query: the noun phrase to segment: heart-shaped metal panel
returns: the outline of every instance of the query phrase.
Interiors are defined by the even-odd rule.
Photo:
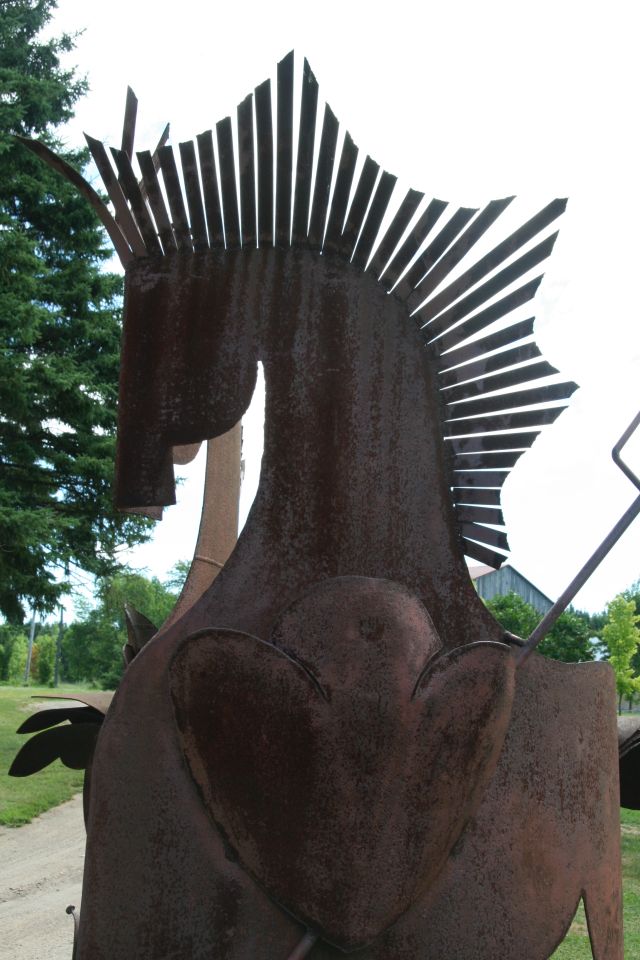
[[[510,715],[514,684],[513,659],[507,646],[491,643],[474,644],[434,658],[440,644],[422,604],[396,583],[362,578],[342,578],[320,584],[289,608],[275,625],[272,644],[239,632],[224,630],[203,631],[184,642],[171,667],[172,694],[184,753],[208,811],[246,869],[284,907],[347,952],[373,940],[407,910],[438,875],[478,802],[500,754]]]

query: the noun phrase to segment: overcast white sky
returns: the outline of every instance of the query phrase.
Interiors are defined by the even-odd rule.
[[[633,499],[635,490],[610,461],[610,448],[640,407],[639,310],[637,292],[640,223],[638,108],[640,72],[636,5],[631,2],[464,2],[427,4],[356,2],[238,3],[60,0],[53,32],[85,30],[69,60],[87,75],[91,87],[68,130],[68,143],[80,143],[83,130],[119,146],[126,86],[130,83],[140,100],[136,149],[153,148],[164,122],[171,121],[171,143],[190,138],[233,111],[240,100],[274,70],[276,62],[291,49],[308,58],[320,84],[320,100],[327,100],[361,148],[397,176],[396,203],[410,186],[458,205],[477,206],[515,192],[521,204],[513,217],[523,220],[557,195],[571,199],[535,305],[536,339],[547,359],[582,387],[557,423],[548,428],[516,466],[504,489],[503,501],[511,547],[510,563],[554,599]],[[197,530],[199,485],[195,479],[179,488],[180,505],[166,511],[151,546],[135,551],[129,562],[162,576],[176,560],[191,556]],[[594,611],[640,576],[640,521],[627,533],[576,600],[576,605]],[[245,509],[258,473],[260,410],[245,425],[245,453],[248,463]],[[640,436],[628,449],[628,459],[640,473]],[[497,223],[490,234],[497,243],[506,233]],[[202,473],[197,462],[188,473]]]

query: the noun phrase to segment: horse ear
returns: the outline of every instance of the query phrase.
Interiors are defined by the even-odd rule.
[[[62,176],[69,182],[88,200],[103,224],[113,244],[120,261],[125,268],[132,259],[133,254],[119,226],[98,194],[83,177],[80,173],[41,142],[16,135],[15,139],[32,152],[43,162]]]
[[[127,666],[158,631],[157,627],[146,617],[128,603],[124,604],[127,635],[127,642],[123,648],[123,655]]]

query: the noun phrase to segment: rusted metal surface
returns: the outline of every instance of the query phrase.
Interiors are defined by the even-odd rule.
[[[127,642],[123,648],[123,657],[127,667],[157,632],[157,626],[145,616],[129,604],[125,602],[125,618],[127,633]]]
[[[480,441],[488,440],[491,435],[486,432],[489,428],[500,431],[500,435],[507,439],[509,435],[502,432],[523,428],[543,426],[554,422],[566,407],[562,406],[546,408],[503,414],[495,414],[489,417],[461,418],[450,421],[445,421],[443,433],[446,440],[455,439],[472,439]],[[536,437],[539,431],[535,431]]]
[[[79,912],[75,906],[76,905],[68,905],[65,912],[72,917],[74,927],[74,931],[72,955],[72,960],[76,960],[77,956],[77,943],[79,924]]]
[[[180,618],[201,596],[223,569],[237,542],[241,477],[242,428],[237,423],[230,431],[208,442],[206,471],[201,520],[193,559],[179,598],[166,623],[165,628]]]
[[[183,253],[192,253],[192,239],[183,196],[172,146],[167,145],[158,149],[158,157],[169,204],[176,243],[179,251]]]
[[[314,932],[307,932],[302,939],[289,956],[287,960],[303,960],[309,953],[319,938]]]
[[[397,178],[384,170],[378,183],[352,258],[353,265],[364,270],[367,265],[373,246],[379,234],[380,228],[396,183]]]
[[[406,300],[423,277],[444,252],[459,233],[478,211],[474,208],[461,208],[456,211],[427,247],[415,261],[403,279],[395,286],[399,278],[447,208],[447,204],[434,198],[428,206],[385,271],[383,282],[389,288],[394,287],[395,294],[401,299]]]
[[[120,183],[133,212],[136,223],[145,244],[146,249],[153,255],[161,254],[162,248],[158,240],[157,233],[139,186],[138,181],[133,171],[129,157],[125,152],[112,148],[112,153],[118,170]]]
[[[322,248],[325,229],[331,181],[339,127],[338,121],[329,106],[326,104],[324,114],[311,215],[307,240],[310,247],[318,250]]]
[[[213,134],[211,130],[197,136],[198,152],[203,185],[204,201],[209,241],[210,248],[224,247],[224,237],[222,215],[218,187],[215,156],[213,142]]]
[[[500,754],[508,725],[513,697],[514,661],[507,645],[473,644],[440,656],[440,641],[423,606],[402,587],[377,580],[344,577],[322,582],[282,613],[267,642],[233,631],[202,631],[181,646],[171,667],[172,695],[185,756],[209,813],[249,874],[278,902],[330,942],[347,950],[371,943],[431,887],[470,816],[475,812]],[[242,701],[242,711],[228,709]]]
[[[473,453],[509,450],[524,450],[530,446],[539,434],[539,431],[515,432],[507,433],[475,435],[447,438],[447,447],[455,454]]]
[[[292,244],[306,243],[308,226],[312,172],[318,92],[318,84],[308,63],[305,58],[303,68],[300,116],[298,131],[298,149],[295,180],[292,231]]]
[[[253,111],[254,95],[249,95],[238,105],[237,114],[240,204],[242,231],[242,248],[256,246],[257,236],[257,218],[255,188],[254,136]]]
[[[131,214],[121,375],[116,498],[122,508],[157,509],[174,501],[173,452],[228,433],[249,406],[260,360],[266,380],[265,443],[259,490],[243,533],[218,576],[200,581],[161,631],[133,658],[99,735],[92,766],[87,855],[77,960],[223,956],[230,959],[335,958],[354,948],[364,960],[415,960],[415,956],[546,960],[566,931],[584,893],[595,960],[621,960],[614,677],[607,664],[559,665],[532,656],[515,674],[520,644],[505,635],[472,589],[463,554],[499,567],[507,541],[498,521],[499,491],[515,460],[576,387],[545,381],[554,368],[534,362],[530,320],[470,342],[470,338],[532,299],[540,278],[503,293],[550,254],[556,238],[543,233],[565,207],[559,199],[475,261],[474,246],[498,221],[509,200],[494,201],[481,211],[462,208],[441,221],[448,204],[410,193],[381,237],[394,179],[368,156],[349,204],[358,150],[346,131],[339,159],[336,120],[329,111],[319,156],[317,190],[310,192],[318,87],[308,64],[303,67],[298,153],[294,159],[293,55],[278,64],[277,128],[273,130],[268,85],[241,104],[236,159],[230,117],[217,123],[220,195],[211,136],[198,137],[202,199],[198,201],[193,150],[181,151],[187,205],[171,148],[158,151],[177,251],[158,256],[164,217],[154,224],[160,239],[146,237],[145,213]],[[258,142],[255,154],[248,141],[255,98]],[[109,164],[114,204],[125,198]],[[274,237],[267,207],[276,181]]]
[[[115,225],[121,232],[129,245],[135,257],[146,256],[146,247],[139,231],[120,184],[114,172],[103,144],[99,141],[85,134],[86,141],[115,211]],[[110,235],[114,232],[112,228]]]
[[[425,299],[446,279],[455,266],[463,260],[473,246],[487,231],[510,204],[515,197],[510,197],[500,200],[492,201],[474,217],[470,224],[434,265],[429,267],[427,273],[416,282],[413,307]],[[477,280],[504,259],[504,245],[513,243],[515,249],[514,234],[491,254],[486,255],[471,268],[466,271],[432,300],[434,314],[439,313],[443,305],[448,305],[462,293],[471,288]]]
[[[498,354],[493,354],[489,357],[483,357],[473,362],[464,363],[453,370],[449,369],[441,374],[440,381],[442,388],[458,385],[466,381],[475,379],[525,361],[537,358],[541,355],[539,349],[535,343],[527,343],[508,350],[505,350]],[[487,349],[497,349],[494,345]],[[512,339],[505,341],[511,343]]]
[[[127,156],[131,160],[133,153],[138,104],[138,100],[132,88],[128,86],[125,107],[121,149]]]
[[[129,242],[95,190],[73,167],[50,150],[46,145],[39,142],[20,137],[16,137],[26,148],[30,150],[44,162],[74,185],[90,204],[97,214],[106,230],[121,262],[124,266],[132,260],[133,254]]]
[[[258,202],[257,206],[258,222],[258,234],[259,246],[266,244],[271,245],[273,241],[273,133],[271,90],[270,79],[257,86],[254,95],[254,99],[256,115],[256,133],[258,156]]]
[[[468,506],[456,504],[456,515],[460,521],[480,522],[503,526],[504,520],[501,510],[496,509],[486,506]]]
[[[336,245],[337,251],[350,259],[352,255],[376,182],[380,169],[379,165],[371,157],[367,156],[361,171],[340,239]]]
[[[54,700],[77,701],[93,708],[100,713],[104,715],[107,711],[113,698],[113,692],[104,692],[93,691],[73,694],[59,694],[39,695],[33,699],[44,700]]]
[[[277,119],[276,142],[276,167],[275,242],[277,246],[288,247],[290,243],[291,217],[291,198],[293,159],[293,76],[294,58],[292,50],[277,66]]]
[[[187,141],[179,144],[179,148],[187,198],[191,231],[195,251],[207,250],[209,246],[205,221],[205,214],[199,181],[195,147],[193,141]]]
[[[144,193],[150,205],[164,253],[166,254],[176,249],[176,242],[158,179],[155,165],[150,150],[136,153],[142,176]]]
[[[410,189],[404,198],[382,240],[378,245],[370,263],[369,268],[378,278],[381,274],[424,197],[422,192]]]
[[[328,252],[336,252],[345,219],[359,151],[348,132],[346,132],[342,147],[334,192],[328,219],[324,245],[324,249]]]
[[[241,246],[241,228],[238,211],[237,189],[236,182],[231,118],[227,117],[216,124],[216,131],[220,169],[220,184],[225,234],[225,245],[227,249],[234,249]]]
[[[430,314],[434,316],[485,277],[563,213],[566,207],[566,200],[555,200],[544,209],[478,261],[430,301]],[[446,278],[448,274],[462,259],[468,251],[495,221],[511,202],[513,197],[490,203],[477,217],[457,242],[417,286],[415,299],[423,298],[435,290]]]
[[[441,371],[448,371],[453,367],[463,364],[501,347],[515,343],[529,337],[533,334],[533,318],[528,318],[481,339],[464,346],[457,346],[448,339],[443,338],[439,343],[440,350],[439,367]],[[463,333],[456,328],[459,340],[465,340],[470,333]],[[501,314],[493,315],[490,322],[500,318]]]

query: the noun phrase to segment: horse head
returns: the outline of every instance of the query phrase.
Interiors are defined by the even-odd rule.
[[[500,490],[513,464],[538,436],[537,428],[554,420],[576,384],[548,381],[558,371],[543,361],[532,339],[533,319],[503,322],[533,298],[542,277],[527,278],[552,250],[556,235],[544,233],[566,206],[558,199],[473,262],[473,248],[510,204],[511,198],[490,202],[484,209],[450,209],[447,204],[410,189],[387,223],[396,179],[367,156],[357,178],[358,149],[326,105],[317,141],[318,83],[305,60],[302,76],[299,119],[294,117],[294,61],[291,53],[278,64],[275,122],[270,81],[265,81],[238,106],[236,151],[229,116],[194,141],[179,144],[181,179],[173,150],[162,141],[154,153],[138,152],[140,175],[131,168],[135,109],[128,109],[121,150],[112,150],[116,171],[101,142],[86,138],[115,210],[115,218],[79,175],[39,144],[26,144],[72,180],[92,202],[108,230],[127,271],[120,401],[116,503],[140,510],[173,502],[172,449],[218,435],[243,416],[254,387],[263,319],[275,302],[282,311],[291,295],[291,278],[277,254],[303,250],[307,256],[342,259],[356,284],[375,283],[401,308],[392,318],[402,316],[422,349],[436,384],[437,399],[431,412],[445,451],[442,461],[463,552],[495,567],[501,564],[508,542],[501,531]],[[304,314],[304,303],[292,302],[293,313]],[[294,157],[296,121],[298,148]]]

